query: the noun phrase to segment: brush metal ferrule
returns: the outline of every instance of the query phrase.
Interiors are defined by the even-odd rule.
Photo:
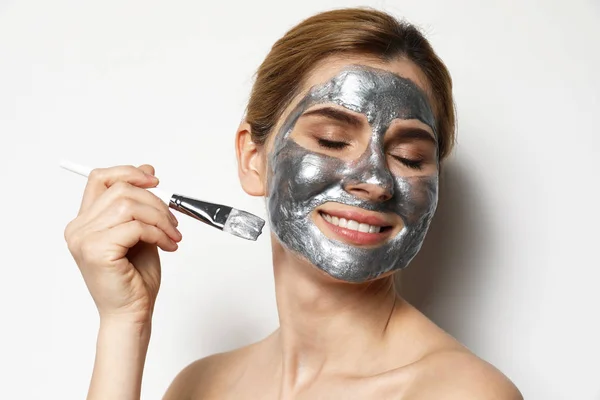
[[[185,196],[181,195],[173,194],[169,203],[169,207],[200,221],[222,230],[231,212],[232,208],[227,206],[203,201]]]

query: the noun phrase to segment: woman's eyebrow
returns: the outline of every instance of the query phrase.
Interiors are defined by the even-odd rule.
[[[352,114],[336,108],[330,107],[326,107],[307,111],[301,115],[301,117],[314,115],[321,116],[340,122],[356,127],[362,126],[363,121],[358,117]]]
[[[427,141],[437,145],[437,139],[428,131],[424,129],[420,128],[397,128],[394,137],[395,135],[394,141],[400,141],[413,139]]]

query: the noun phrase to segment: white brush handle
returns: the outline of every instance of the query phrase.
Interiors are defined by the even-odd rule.
[[[83,176],[88,177],[93,168],[82,165],[66,160],[61,160],[59,165],[63,168],[67,170]],[[173,193],[156,188],[148,188],[145,189],[151,192],[162,200],[168,206]]]

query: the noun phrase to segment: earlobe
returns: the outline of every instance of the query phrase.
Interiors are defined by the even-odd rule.
[[[265,196],[264,180],[263,180],[265,168],[261,146],[256,144],[252,139],[251,134],[251,126],[244,120],[240,125],[237,131],[235,145],[238,164],[238,175],[243,189],[247,193],[253,196]]]

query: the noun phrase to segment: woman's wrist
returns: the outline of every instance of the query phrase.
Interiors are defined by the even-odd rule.
[[[144,317],[124,315],[114,314],[116,315],[101,315],[99,328],[100,330],[115,331],[121,331],[126,334],[131,335],[139,334],[140,338],[146,335],[150,336],[151,330],[151,316]]]
[[[93,374],[87,399],[99,399],[114,398],[131,400],[140,398],[141,385],[144,365],[151,333],[151,323],[149,319],[145,322],[119,317],[101,317],[97,343],[97,348]]]

